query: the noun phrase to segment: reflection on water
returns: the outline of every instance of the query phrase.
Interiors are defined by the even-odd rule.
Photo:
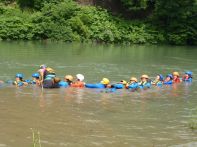
[[[40,131],[41,135],[41,142],[43,147],[71,146],[75,147],[82,146],[90,147],[95,146],[108,146],[106,147],[122,146],[197,146],[197,132],[191,130],[187,125],[193,114],[197,109],[196,105],[197,85],[194,77],[194,82],[190,84],[183,83],[171,86],[155,87],[145,91],[132,92],[127,90],[118,90],[113,93],[109,93],[96,89],[65,88],[55,89],[42,89],[35,86],[31,86],[19,88],[12,86],[0,86],[0,116],[1,120],[0,127],[0,147],[9,146],[31,146],[32,139],[30,127]],[[0,79],[11,79],[15,73],[20,71],[25,73],[26,78],[30,78],[32,72],[36,71],[39,64],[46,63],[56,69],[58,76],[62,77],[66,74],[71,74],[84,73],[86,78],[86,82],[97,82],[103,77],[109,77],[112,83],[123,79],[127,80],[131,75],[139,77],[141,74],[146,73],[153,77],[158,73],[166,74],[175,69],[181,71],[192,69],[195,78],[197,60],[196,55],[197,51],[191,48],[179,47],[136,46],[130,47],[116,46],[107,46],[72,44],[57,44],[53,43],[47,44],[27,42],[15,43],[17,42],[10,43],[2,42],[0,45]]]

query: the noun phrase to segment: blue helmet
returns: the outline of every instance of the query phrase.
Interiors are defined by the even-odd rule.
[[[32,77],[37,78],[39,78],[40,74],[39,76],[39,73],[34,73],[33,72]]]
[[[192,72],[191,71],[188,71],[184,73],[188,75],[191,77],[192,76]]]
[[[23,78],[25,76],[21,73],[18,73],[14,76],[17,78]]]
[[[171,74],[169,74],[165,77],[170,77],[170,79],[173,79],[173,75]]]
[[[164,78],[162,74],[159,74],[160,79],[158,80],[163,81],[164,79]]]

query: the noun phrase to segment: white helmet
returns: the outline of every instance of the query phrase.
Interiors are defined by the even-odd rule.
[[[80,74],[77,74],[76,76],[78,80],[83,81],[84,79],[84,75]]]

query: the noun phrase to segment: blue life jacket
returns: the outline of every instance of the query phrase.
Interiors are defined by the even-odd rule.
[[[124,85],[120,83],[116,83],[118,84],[114,84],[110,87],[118,89],[123,89],[124,87]]]
[[[164,84],[162,83],[164,82],[160,81],[156,83],[156,86],[162,86]]]
[[[167,82],[163,82],[164,85],[172,85],[173,83],[173,81],[171,80]]]
[[[137,82],[130,84],[128,87],[128,89],[135,89],[139,88],[139,84]]]
[[[192,82],[192,77],[191,77],[187,79],[181,79],[185,82]]]
[[[26,79],[28,80],[23,81],[29,84],[32,84],[32,80]]]
[[[88,88],[105,88],[107,87],[103,84],[101,83],[98,83],[94,84],[85,84],[85,87]]]
[[[145,82],[147,83],[141,84],[139,86],[140,89],[150,88],[151,87],[151,83],[149,82]]]
[[[65,88],[69,86],[69,83],[64,81],[61,81],[57,84],[61,87],[65,87]]]

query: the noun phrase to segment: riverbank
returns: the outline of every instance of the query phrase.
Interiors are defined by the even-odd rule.
[[[84,6],[72,1],[66,2],[63,1],[58,3],[46,3],[40,10],[26,9],[21,9],[16,2],[15,4],[9,5],[0,4],[0,40],[51,40],[56,41],[75,42],[73,41],[82,42],[86,42],[111,43],[142,44],[163,44],[186,45],[196,45],[196,34],[193,32],[175,32],[166,32],[166,30],[160,28],[152,23],[153,19],[130,20],[126,20],[120,17],[111,15],[106,9],[99,8],[92,6]]]

